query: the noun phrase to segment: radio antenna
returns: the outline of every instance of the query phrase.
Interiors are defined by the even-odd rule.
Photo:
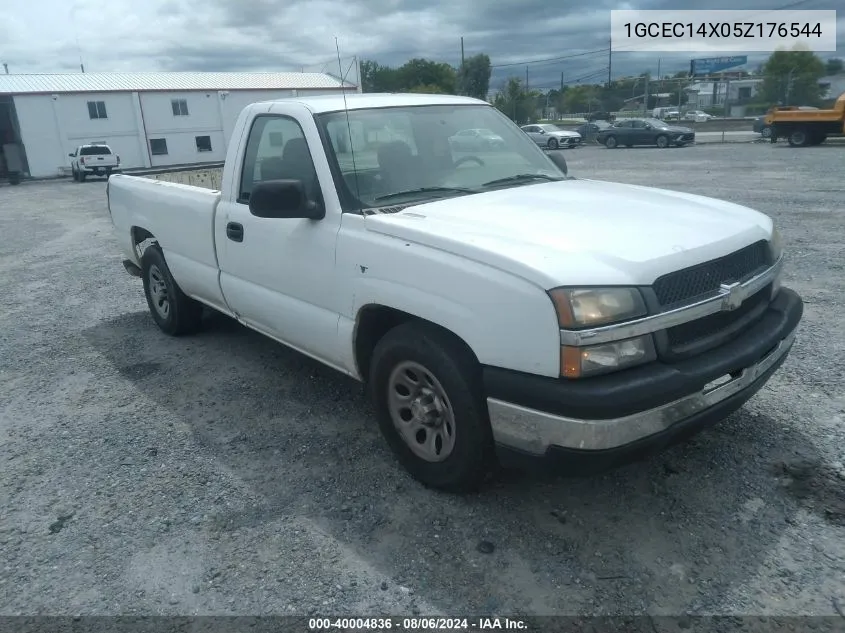
[[[346,96],[345,78],[343,72],[338,41],[338,37],[335,38],[338,66],[344,105],[344,110],[347,127],[347,135],[348,145],[351,156],[356,189],[356,199],[359,204],[359,211],[362,211],[360,196],[360,188],[358,180],[357,169],[354,153],[354,146],[352,136]]]

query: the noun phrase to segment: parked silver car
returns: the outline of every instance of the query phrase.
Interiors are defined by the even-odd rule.
[[[504,148],[506,144],[502,137],[485,128],[464,129],[449,138],[449,142],[456,151],[479,151]]]
[[[575,147],[581,144],[582,138],[580,134],[574,131],[564,130],[553,124],[534,124],[521,126],[521,129],[533,140],[540,146],[550,149],[557,149],[563,147]]]

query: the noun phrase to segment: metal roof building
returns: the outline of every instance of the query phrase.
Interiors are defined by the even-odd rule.
[[[35,94],[109,92],[195,91],[246,90],[285,90],[338,89],[342,86],[339,78],[323,73],[276,72],[150,72],[146,73],[76,73],[54,74],[0,74],[0,94]],[[355,88],[354,84],[346,82],[346,88]]]
[[[144,72],[126,73],[0,74],[0,173],[19,172],[25,177],[48,177],[66,174],[70,164],[69,154],[81,145],[91,143],[107,144],[119,155],[122,168],[153,167],[223,161],[237,115],[247,105],[254,102],[288,97],[360,91],[358,86],[327,73],[301,72]]]

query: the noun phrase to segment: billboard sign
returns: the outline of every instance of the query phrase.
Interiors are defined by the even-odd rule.
[[[727,56],[725,57],[719,57],[696,59],[691,60],[690,67],[690,74],[694,76],[706,75],[719,72],[739,66],[745,65],[748,59],[747,56]]]

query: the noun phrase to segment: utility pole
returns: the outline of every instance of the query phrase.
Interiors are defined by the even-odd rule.
[[[648,107],[649,87],[649,78],[650,80],[649,74],[646,74],[645,79],[644,93],[643,104],[643,109],[644,115],[647,114]]]
[[[463,35],[461,38],[461,62],[463,68],[465,61],[464,38]]]
[[[564,74],[565,73],[561,72],[560,81],[560,89],[561,93],[563,92],[564,88]]]
[[[608,73],[607,84],[609,88],[611,84],[612,62],[612,38],[613,37],[609,38],[608,57]]]
[[[661,60],[659,57],[658,61],[657,70],[657,78],[660,82],[662,80],[661,71]]]
[[[527,94],[529,87],[529,75],[528,77],[529,70],[527,65],[526,64],[525,73],[525,91]]]

